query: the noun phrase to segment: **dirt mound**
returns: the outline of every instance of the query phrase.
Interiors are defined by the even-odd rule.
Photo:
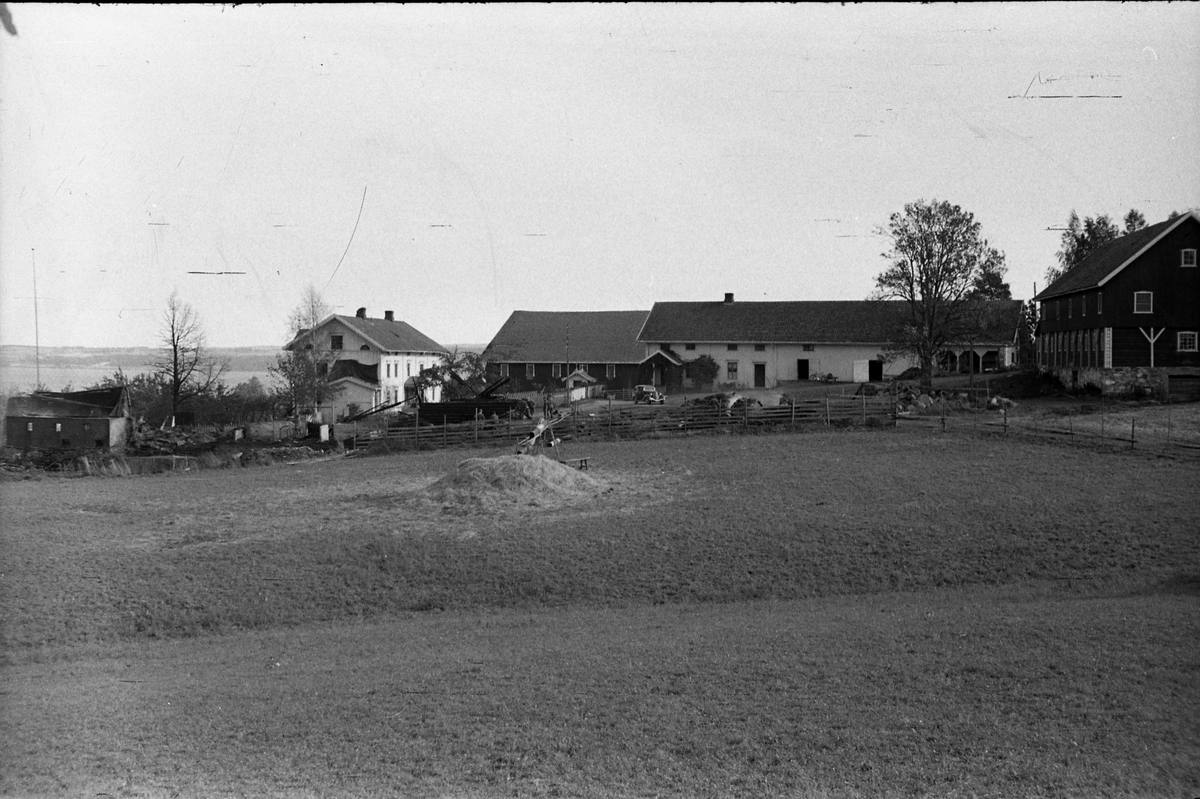
[[[603,484],[582,472],[544,456],[510,455],[501,457],[468,459],[458,464],[455,471],[436,481],[422,493],[426,499],[444,505],[474,507],[501,502],[538,505],[555,505],[600,494],[607,489]]]

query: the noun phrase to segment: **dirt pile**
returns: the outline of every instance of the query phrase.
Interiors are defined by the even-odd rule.
[[[544,456],[511,455],[491,458],[477,458],[461,461],[453,472],[436,481],[421,493],[424,498],[445,507],[459,507],[465,510],[505,503],[541,506],[559,505],[595,496],[608,490],[601,482],[576,469]]]

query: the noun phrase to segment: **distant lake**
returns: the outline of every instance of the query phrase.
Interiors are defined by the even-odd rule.
[[[96,384],[116,371],[116,367],[44,365],[40,368],[41,382],[49,391],[62,391],[70,385],[70,390],[81,390]],[[0,366],[0,394],[7,396],[31,392],[36,386],[38,371],[36,366],[21,364]],[[271,385],[270,375],[264,370],[260,372],[250,371],[227,371],[222,378],[222,383],[231,388],[256,376],[266,389]],[[135,367],[125,367],[124,372],[130,378],[140,373],[153,371],[150,365]]]

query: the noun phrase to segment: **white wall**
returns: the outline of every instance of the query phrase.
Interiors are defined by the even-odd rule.
[[[739,387],[754,387],[754,364],[761,363],[766,365],[766,387],[771,388],[782,382],[797,381],[797,361],[803,358],[809,360],[809,378],[823,377],[831,372],[838,381],[852,381],[854,376],[854,360],[877,360],[883,348],[883,344],[811,344],[812,351],[805,351],[803,344],[765,344],[762,351],[756,351],[754,344],[739,344],[736,351],[730,351],[726,344],[695,343],[695,349],[687,349],[685,343],[672,343],[672,349],[686,361],[705,355],[712,357],[720,367],[717,383],[731,382],[727,372],[727,362],[736,361],[738,365],[736,381]],[[884,365],[884,376],[895,375],[916,364],[910,358],[901,358]],[[651,354],[659,349],[658,343],[647,345],[646,354]]]

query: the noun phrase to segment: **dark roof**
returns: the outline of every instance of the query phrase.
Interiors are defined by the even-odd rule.
[[[980,327],[972,337],[974,343],[980,344],[995,343],[1011,343],[1015,341],[1018,330],[1022,323],[1024,302],[1020,300],[993,300],[982,304],[978,316]],[[966,344],[971,342],[963,340],[955,343]]]
[[[418,352],[447,353],[447,349],[430,338],[403,321],[361,317],[336,314],[325,319],[310,331],[302,331],[284,347],[288,349],[315,331],[336,320],[357,333],[384,352]]]
[[[645,350],[637,341],[637,335],[648,315],[647,311],[549,312],[530,311],[514,311],[488,346],[487,351],[493,362],[538,363],[556,362],[587,363],[639,363]]]
[[[857,343],[877,344],[891,340],[906,318],[908,304],[903,301],[864,301],[707,302],[663,302],[655,304],[638,338],[645,343]],[[1021,300],[988,301],[984,307],[988,318],[989,340],[1003,342],[1012,340],[1020,318]]]
[[[804,301],[717,303],[713,302],[656,302],[637,339],[647,343],[686,343],[877,342],[886,341],[904,318],[907,303],[887,301]]]
[[[356,378],[369,384],[378,385],[378,366],[374,364],[364,364],[354,360],[338,360],[331,367],[328,376],[328,381],[332,382],[344,378]]]
[[[1039,301],[1049,298],[1099,287],[1109,275],[1125,267],[1145,249],[1176,226],[1189,218],[1197,219],[1193,212],[1143,228],[1135,232],[1118,238],[1102,246],[1036,296],[1035,300]]]
[[[7,403],[6,415],[15,417],[72,418],[122,417],[129,414],[126,388],[119,387],[73,392],[37,392],[30,395],[10,397]]]

